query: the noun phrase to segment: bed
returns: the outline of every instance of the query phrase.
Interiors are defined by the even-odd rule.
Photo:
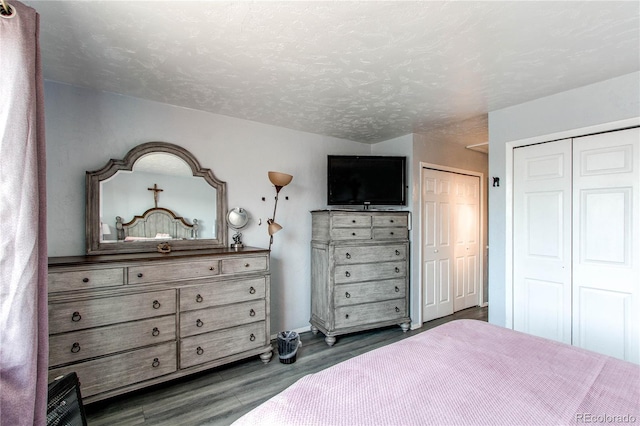
[[[457,320],[361,355],[316,373],[305,376],[284,391],[265,402],[236,421],[234,426],[249,425],[482,425],[631,424],[640,422],[640,366],[563,344],[517,332],[476,320]]]

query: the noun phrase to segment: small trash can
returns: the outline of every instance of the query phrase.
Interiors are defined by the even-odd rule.
[[[284,331],[279,333],[277,337],[279,357],[281,363],[288,364],[293,364],[296,360],[296,356],[298,348],[301,344],[299,336],[297,332],[293,331]]]

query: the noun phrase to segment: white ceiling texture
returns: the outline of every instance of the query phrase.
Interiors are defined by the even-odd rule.
[[[97,89],[284,127],[372,144],[410,133],[423,133],[504,107],[640,70],[640,1],[607,1],[461,2],[439,1],[255,1],[32,1],[23,1],[41,14],[41,46],[45,79]]]

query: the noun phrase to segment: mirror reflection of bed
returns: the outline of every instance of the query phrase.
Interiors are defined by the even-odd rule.
[[[140,241],[163,240],[190,239],[194,239],[198,238],[199,223],[197,219],[193,219],[191,225],[183,218],[178,216],[172,211],[168,209],[159,207],[155,207],[147,210],[141,215],[136,215],[130,222],[123,223],[123,217],[117,216],[115,227],[117,231],[117,237],[118,241],[132,242]]]

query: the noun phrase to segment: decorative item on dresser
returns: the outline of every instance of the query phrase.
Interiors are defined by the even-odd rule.
[[[397,324],[406,332],[411,324],[408,315],[408,275],[409,253],[408,230],[408,212],[389,211],[321,210],[312,212],[311,272],[311,328],[314,333],[322,332],[328,345],[332,346],[336,340],[335,336],[368,329]]]
[[[268,249],[228,245],[224,212],[226,208],[226,183],[216,179],[211,170],[202,168],[189,152],[178,146],[161,142],[150,142],[133,148],[123,160],[111,160],[100,171],[87,173],[87,256],[49,257],[49,379],[75,371],[81,383],[84,403],[89,403],[242,359],[258,355],[266,364],[271,359],[270,328],[270,261]],[[126,182],[145,183],[151,162],[154,168],[152,177],[163,182],[163,200],[171,200],[170,194],[181,192],[178,203],[181,215],[167,208],[157,206],[158,198],[154,190],[154,206],[141,215],[137,211],[120,213],[136,195]],[[135,218],[131,223],[116,222],[118,236],[112,240],[104,240],[103,219],[116,216],[111,212]],[[158,186],[153,182],[135,186],[134,190],[145,191],[149,185],[159,192]],[[122,170],[127,180],[119,180],[114,189],[114,177]],[[174,174],[176,167],[186,169],[188,176]],[[191,215],[191,226],[183,216]],[[124,232],[131,240],[120,237]],[[198,235],[203,229],[207,236]]]

